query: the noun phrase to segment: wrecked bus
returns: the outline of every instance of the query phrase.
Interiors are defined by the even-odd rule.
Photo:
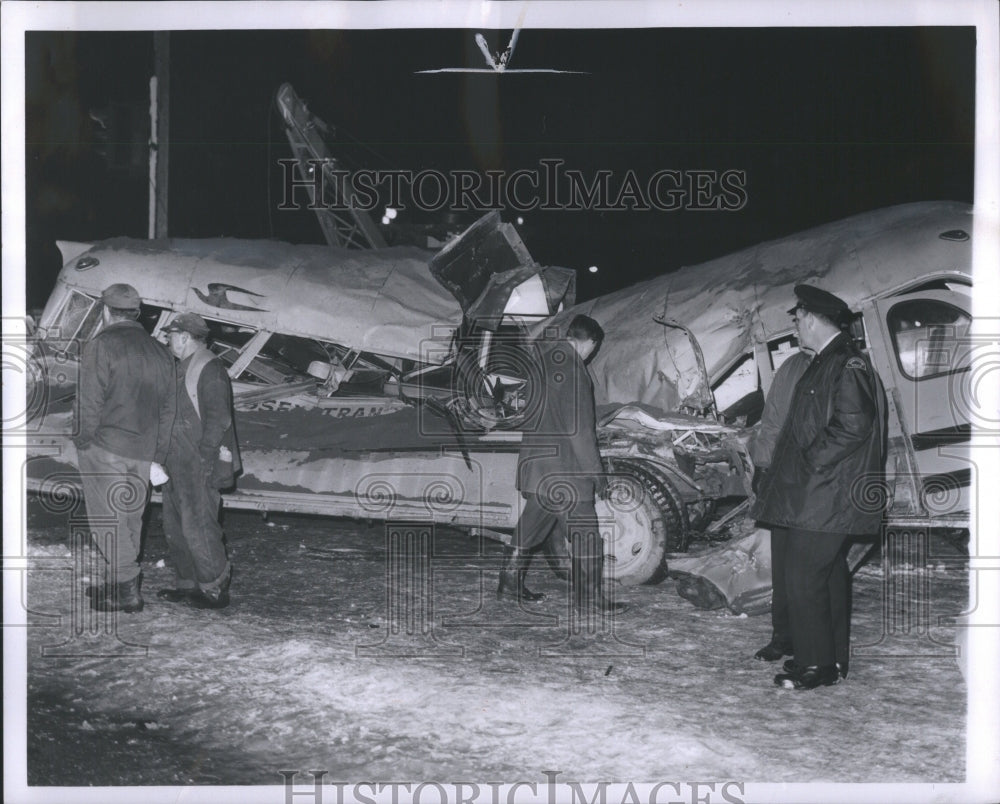
[[[108,241],[90,246],[63,246],[66,262],[38,326],[35,426],[29,439],[28,488],[43,494],[63,493],[75,485],[73,372],[81,341],[96,331],[96,299],[110,282],[129,281],[145,300],[144,321],[154,336],[179,312],[194,311],[207,318],[236,389],[236,423],[245,471],[223,504],[233,508],[447,524],[507,542],[524,502],[514,486],[520,427],[531,404],[531,338],[559,335],[574,313],[586,313],[602,323],[608,336],[591,366],[600,417],[598,437],[611,480],[609,498],[597,505],[608,552],[606,573],[625,585],[657,582],[694,536],[722,539],[747,534],[751,465],[746,443],[774,368],[795,349],[788,310],[794,283],[810,281],[833,290],[860,313],[853,330],[868,349],[890,396],[890,462],[884,493],[890,523],[902,527],[968,528],[970,471],[962,446],[971,433],[967,410],[952,403],[970,366],[971,214],[968,205],[944,202],[900,206],[861,215],[662,276],[574,307],[572,272],[538,266],[496,213],[486,216],[437,254],[409,248],[351,251],[259,241]]]
[[[975,219],[970,205],[952,202],[925,202],[872,211],[686,268],[582,304],[555,318],[555,323],[578,311],[592,316],[607,327],[609,335],[591,367],[598,403],[619,410],[606,421],[601,435],[603,452],[614,461],[638,461],[661,472],[661,478],[642,477],[656,495],[668,493],[687,514],[687,527],[715,533],[723,528],[733,539],[703,559],[669,555],[671,574],[709,575],[720,599],[734,610],[758,611],[769,604],[770,578],[766,533],[747,517],[749,498],[734,506],[719,493],[717,472],[675,472],[673,461],[692,467],[689,445],[697,437],[685,431],[663,433],[672,419],[650,411],[681,411],[701,418],[707,430],[717,421],[754,424],[775,369],[797,349],[789,310],[795,283],[811,283],[837,293],[856,313],[850,330],[861,347],[867,351],[886,388],[888,400],[888,442],[885,483],[867,486],[860,503],[885,509],[884,535],[916,542],[932,529],[964,550],[968,537],[975,490],[969,447],[974,423],[991,415],[978,409],[972,367],[991,341],[975,334],[972,327],[972,243]],[[855,568],[881,546],[878,539],[851,552]],[[703,461],[719,451],[705,450]]]
[[[967,527],[970,508],[970,462],[966,454],[975,410],[969,380],[977,343],[971,332],[973,215],[970,205],[948,202],[928,202],[897,206],[852,217],[669,274],[574,307],[566,314],[585,312],[608,326],[612,334],[591,367],[599,404],[645,403],[662,410],[684,410],[710,417],[717,412],[728,421],[758,411],[774,370],[796,347],[789,312],[795,283],[811,283],[838,294],[856,313],[851,333],[870,356],[886,388],[889,404],[889,434],[886,497],[889,524],[907,525],[922,520],[944,527]]]

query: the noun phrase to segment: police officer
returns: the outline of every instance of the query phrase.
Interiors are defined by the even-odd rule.
[[[828,292],[805,284],[795,286],[796,304],[791,310],[801,347],[816,354],[795,388],[788,415],[775,447],[770,470],[762,481],[754,512],[761,524],[788,528],[784,556],[789,621],[794,657],[774,679],[775,684],[786,688],[809,689],[836,684],[847,674],[849,654],[850,579],[846,558],[849,536],[874,534],[880,526],[882,509],[865,502],[868,485],[880,483],[884,464],[885,404],[883,389],[868,359],[840,325],[851,314],[845,301]]]

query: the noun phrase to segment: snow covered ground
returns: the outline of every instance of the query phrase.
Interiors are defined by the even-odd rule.
[[[529,574],[529,585],[548,594],[547,600],[524,610],[493,597],[501,547],[440,527],[428,540],[430,552],[401,563],[386,547],[419,543],[421,530],[316,518],[227,513],[226,526],[234,566],[233,605],[224,611],[200,611],[156,600],[155,589],[172,584],[158,508],[153,508],[143,558],[145,610],[109,625],[84,610],[88,551],[72,547],[68,522],[30,503],[29,515],[28,634],[27,780],[34,785],[281,785],[283,770],[328,772],[327,780],[526,780],[544,784],[547,770],[573,781],[737,780],[741,782],[958,782],[964,779],[966,688],[954,655],[952,618],[964,610],[968,596],[967,561],[948,543],[933,541],[926,566],[903,565],[886,573],[877,559],[855,578],[852,668],[847,682],[819,691],[793,692],[771,685],[778,667],[753,660],[753,652],[769,638],[769,619],[697,609],[677,595],[673,581],[621,591],[632,609],[613,623],[571,623],[563,601],[565,586],[538,560]]]

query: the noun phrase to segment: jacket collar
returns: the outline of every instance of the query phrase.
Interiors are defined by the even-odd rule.
[[[102,331],[107,331],[114,328],[125,327],[136,327],[145,331],[141,324],[138,321],[129,319],[120,320],[114,321],[103,328]]]
[[[194,357],[201,352],[212,352],[207,346],[201,345],[193,351],[187,356],[178,360],[178,364],[184,367],[188,366]],[[212,353],[213,357],[214,353]]]
[[[833,337],[816,355],[814,359],[820,359],[841,347],[844,343],[848,341],[849,337],[847,333],[841,332]]]

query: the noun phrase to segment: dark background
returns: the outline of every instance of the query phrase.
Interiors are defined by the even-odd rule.
[[[679,267],[865,210],[918,200],[973,200],[975,32],[971,27],[921,28],[522,30],[510,69],[540,67],[587,71],[583,74],[415,74],[420,69],[485,65],[469,30],[309,31],[203,31],[170,33],[169,235],[176,237],[226,236],[324,242],[313,213],[278,211],[283,179],[277,160],[292,156],[272,100],[279,85],[288,80],[315,113],[336,129],[337,153],[356,168],[538,170],[542,158],[559,158],[588,175],[605,168],[619,177],[631,168],[642,178],[660,169],[746,170],[747,203],[740,211],[526,212],[521,234],[537,262],[579,269],[578,298],[588,298]],[[148,209],[148,83],[154,65],[152,33],[29,32],[26,37],[28,307],[42,306],[61,263],[55,240],[92,240],[121,235],[146,237]],[[394,224],[393,238],[428,218],[405,210]],[[484,32],[495,51],[504,48],[511,32]]]

